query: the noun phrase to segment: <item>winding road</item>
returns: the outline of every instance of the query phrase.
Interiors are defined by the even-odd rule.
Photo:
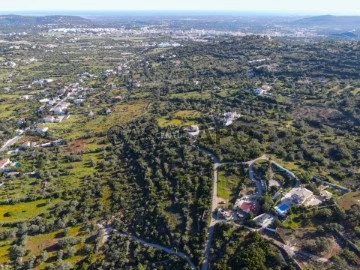
[[[255,162],[259,160],[269,160],[267,154],[253,160],[245,162],[228,162],[220,163],[218,159],[214,154],[195,145],[194,146],[198,151],[204,153],[212,158],[214,162],[213,165],[213,182],[212,195],[211,214],[211,218],[207,233],[207,237],[204,252],[204,258],[201,266],[201,270],[209,270],[209,264],[210,250],[216,223],[224,222],[224,221],[216,219],[217,197],[218,171],[218,167],[225,165],[236,165],[245,164],[249,166],[249,178],[257,184],[257,196],[261,196],[263,192],[261,181],[259,181],[255,178],[253,169],[252,167]],[[196,266],[186,254],[157,244],[148,242],[128,233],[123,233],[111,228],[110,226],[103,226],[102,224],[98,224],[99,228],[104,231],[104,239],[107,240],[109,234],[112,232],[128,237],[138,243],[161,250],[169,254],[175,255],[187,261],[191,268],[191,269],[196,270]],[[286,252],[289,256],[293,258],[297,265],[300,267],[298,263],[295,259],[295,255],[301,255],[322,262],[326,262],[328,260],[311,254],[305,253],[278,241],[262,233],[261,233],[261,229],[256,229],[245,226],[232,223],[236,226],[243,227],[252,231],[256,231],[260,232],[263,237],[273,242],[277,246]],[[283,169],[290,174],[294,175],[298,186],[298,178],[289,170]],[[272,163],[280,168],[284,168],[282,166],[271,160]]]
[[[202,149],[195,145],[198,151],[202,152],[209,156],[214,160],[213,169],[213,186],[212,197],[211,220],[208,229],[207,236],[206,245],[205,243],[204,259],[202,263],[201,270],[209,270],[209,265],[210,249],[216,224],[222,221],[216,220],[217,197],[218,172],[218,168],[223,165],[238,165],[243,164],[249,166],[249,178],[256,183],[257,188],[257,192],[256,196],[259,197],[263,194],[263,187],[261,181],[256,179],[254,173],[253,166],[256,161],[263,160],[269,160],[269,156],[265,155],[247,162],[228,162],[220,163],[217,157],[212,153],[206,150]],[[262,234],[265,238],[269,238],[271,240],[285,251],[289,256],[294,257],[296,251],[290,247],[273,239],[266,236]],[[300,182],[296,175],[272,160],[271,163],[283,170],[290,175],[296,179],[296,187],[300,186]],[[311,254],[302,254],[303,255],[308,255],[308,257],[320,261],[324,262],[325,260]],[[259,230],[253,229],[245,226],[248,229],[255,231],[261,231]],[[301,254],[299,251],[298,254]],[[294,259],[297,264],[296,260]]]
[[[196,270],[196,266],[195,265],[191,260],[185,253],[175,250],[156,244],[148,242],[137,237],[126,233],[122,233],[113,228],[109,226],[103,226],[102,224],[98,224],[98,226],[102,231],[103,229],[105,241],[107,240],[108,236],[111,232],[115,233],[121,236],[128,237],[132,240],[141,244],[145,246],[152,247],[156,249],[161,250],[169,254],[171,254],[179,257],[187,261],[190,266],[192,270]]]
[[[261,159],[267,159],[267,156],[265,155],[256,159],[246,162],[228,162],[220,163],[217,157],[212,153],[206,150],[202,149],[197,146],[195,146],[199,152],[204,153],[209,156],[214,160],[213,169],[213,185],[212,198],[211,217],[210,224],[208,228],[206,244],[205,243],[204,259],[202,263],[201,270],[208,270],[209,266],[210,249],[216,224],[221,221],[216,220],[216,213],[215,213],[217,206],[217,195],[218,173],[218,168],[223,165],[234,165],[247,164],[251,167],[254,162]],[[253,172],[250,167],[249,172],[249,176],[252,180],[256,182],[257,186],[257,195],[261,197],[262,191],[262,187],[261,182],[256,180],[254,177]]]

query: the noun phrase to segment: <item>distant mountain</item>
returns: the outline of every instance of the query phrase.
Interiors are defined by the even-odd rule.
[[[40,25],[54,24],[61,25],[66,25],[73,24],[71,25],[87,24],[91,22],[91,21],[81,17],[77,16],[65,16],[61,15],[47,16],[30,16],[10,15],[0,15],[0,27],[8,26],[9,27],[13,26],[14,27],[20,27]]]
[[[348,28],[360,28],[360,16],[340,16],[325,15],[321,16],[318,16],[305,18],[297,20],[293,23],[300,26],[312,26],[327,27]]]

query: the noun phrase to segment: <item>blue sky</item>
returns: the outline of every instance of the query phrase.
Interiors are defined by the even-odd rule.
[[[44,10],[109,10],[113,11],[118,10],[217,10],[275,12],[281,12],[319,14],[333,14],[356,15],[360,15],[360,0],[265,0],[170,0],[0,0],[0,14],[9,11]]]

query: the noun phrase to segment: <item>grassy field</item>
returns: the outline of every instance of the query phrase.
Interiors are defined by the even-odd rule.
[[[18,203],[15,205],[0,205],[0,222],[5,222],[3,223],[9,222],[20,221],[30,219],[35,217],[43,213],[49,212],[49,209],[59,200],[53,200],[50,202],[44,199],[43,200],[31,201],[33,202]]]
[[[158,118],[158,124],[160,127],[175,126],[187,126],[196,124],[198,119],[201,115],[202,114],[198,111],[194,110],[183,110],[173,113],[169,116],[163,117]]]
[[[230,171],[229,168],[225,167],[220,167],[218,170],[218,197],[219,197],[228,201],[230,201],[234,200],[237,194],[239,188],[239,184],[242,180],[237,168],[233,167],[232,167]]]
[[[43,250],[47,250],[48,254],[48,262],[56,260],[57,253],[57,249],[56,245],[61,238],[66,237],[72,237],[78,239],[83,238],[85,241],[93,234],[83,231],[81,225],[77,225],[70,228],[68,233],[65,237],[64,230],[59,230],[49,233],[41,234],[34,236],[28,236],[26,247],[32,252],[30,253],[36,256],[39,256]],[[71,246],[75,248],[76,252],[75,256],[69,257],[65,257],[65,260],[69,262],[74,265],[75,264],[83,259],[84,259],[84,255],[79,252],[86,244],[81,240],[78,244]],[[37,269],[46,269],[46,264],[42,262]],[[4,251],[4,258],[7,256],[6,251]],[[0,252],[1,254],[1,247]]]
[[[360,205],[360,191],[355,191],[357,192],[351,192],[345,195],[340,198],[339,199],[337,203],[344,209],[347,210],[351,208],[351,206],[355,204]]]
[[[301,219],[299,218],[300,214],[290,214],[283,223],[284,226],[289,228],[296,229],[301,228]]]
[[[11,241],[7,240],[9,241],[1,241],[0,244],[0,264],[4,264],[9,260],[8,256],[11,246]]]
[[[187,118],[196,118],[200,117],[200,112],[195,110],[181,110],[183,111],[179,111],[174,114],[175,117],[178,118],[182,117]]]

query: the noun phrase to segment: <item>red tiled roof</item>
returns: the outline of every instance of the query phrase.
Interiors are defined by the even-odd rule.
[[[4,165],[5,164],[10,160],[7,158],[5,159],[0,159],[0,167],[1,169]]]
[[[247,202],[243,202],[240,206],[240,209],[246,212],[255,212],[257,211],[257,207],[256,204]]]

